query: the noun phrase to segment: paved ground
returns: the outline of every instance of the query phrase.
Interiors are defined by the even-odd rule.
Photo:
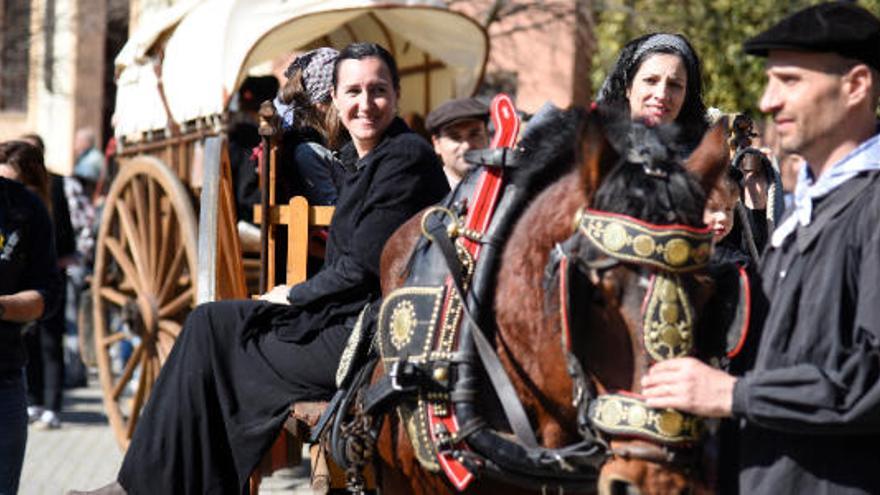
[[[113,480],[120,464],[122,457],[103,411],[101,391],[96,378],[92,377],[88,388],[65,389],[65,408],[61,416],[63,424],[61,430],[41,431],[30,427],[27,448],[20,489],[20,495],[60,495],[71,489],[91,489],[99,487]],[[303,466],[278,472],[263,481],[260,493],[302,495],[312,493],[308,488],[308,468],[306,460]]]

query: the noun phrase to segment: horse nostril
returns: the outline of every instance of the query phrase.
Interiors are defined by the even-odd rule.
[[[639,489],[634,485],[624,480],[616,479],[611,481],[609,488],[609,495],[641,495]]]

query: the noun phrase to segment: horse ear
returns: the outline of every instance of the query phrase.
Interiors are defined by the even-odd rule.
[[[729,150],[726,140],[728,132],[728,118],[723,116],[703,137],[700,144],[687,160],[685,166],[690,173],[697,177],[707,194],[714,188],[718,180],[722,176],[730,162]]]
[[[581,134],[584,137],[581,142],[580,157],[580,167],[581,185],[586,194],[590,197],[596,191],[604,178],[619,161],[621,157],[610,143],[607,137],[606,130],[599,112],[594,109],[589,114],[585,120],[584,127]]]

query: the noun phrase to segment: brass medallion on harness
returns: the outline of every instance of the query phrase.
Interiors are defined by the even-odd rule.
[[[670,409],[659,409],[647,407],[641,398],[619,394],[605,394],[599,396],[591,407],[590,418],[595,427],[606,433],[620,435],[635,436],[652,440],[665,444],[678,444],[696,442],[701,432],[701,423],[697,417]]]

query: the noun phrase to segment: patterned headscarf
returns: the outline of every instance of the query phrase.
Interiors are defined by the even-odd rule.
[[[319,103],[329,101],[331,92],[334,65],[339,53],[336,49],[322,47],[308,52],[298,57],[293,61],[285,72],[285,76],[289,78],[297,68],[302,69],[302,76],[303,84],[311,103]]]
[[[284,75],[289,79],[297,69],[301,69],[304,88],[311,104],[329,101],[332,89],[333,70],[339,52],[333,48],[322,47],[300,55],[293,61],[285,71]],[[282,102],[279,95],[273,102],[282,120],[282,126],[285,130],[293,128],[295,110],[294,105]]]

